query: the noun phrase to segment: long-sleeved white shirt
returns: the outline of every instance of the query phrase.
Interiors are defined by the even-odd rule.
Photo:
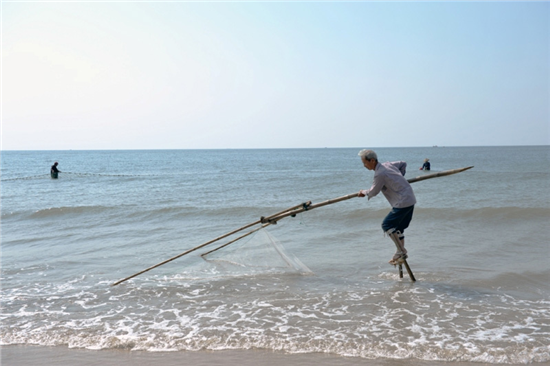
[[[416,199],[411,186],[404,176],[406,172],[406,162],[402,161],[398,161],[396,162],[392,162],[378,163],[375,169],[373,185],[365,194],[369,199],[375,196],[381,191],[384,195],[392,207],[397,208],[402,208],[411,206],[416,204]]]

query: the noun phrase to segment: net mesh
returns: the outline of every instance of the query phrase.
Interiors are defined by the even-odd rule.
[[[295,256],[287,252],[281,243],[270,233],[264,227],[249,236],[203,256],[205,260],[212,262],[228,269],[250,272],[265,272],[269,271],[284,272],[290,272],[306,274],[310,274],[313,272]]]

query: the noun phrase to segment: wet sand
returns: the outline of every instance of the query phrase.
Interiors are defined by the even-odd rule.
[[[278,366],[282,365],[297,366],[396,366],[414,365],[423,366],[482,366],[495,365],[487,363],[426,361],[408,359],[402,360],[392,360],[386,359],[372,360],[350,357],[344,357],[321,354],[289,354],[258,350],[236,351],[229,350],[219,351],[173,352],[154,352],[115,350],[96,350],[71,349],[62,346],[56,347],[30,346],[4,346],[0,348],[2,366],[32,366],[36,365],[51,366],[84,366],[88,365],[115,366],[146,366],[156,364],[160,364],[164,366],[188,365],[199,366],[237,366]],[[550,362],[533,364],[536,365],[550,365]]]

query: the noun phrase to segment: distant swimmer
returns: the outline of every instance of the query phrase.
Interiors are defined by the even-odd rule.
[[[428,172],[431,168],[430,163],[428,158],[425,158],[423,166],[419,169],[422,170],[428,170]]]
[[[361,190],[357,196],[371,198],[382,192],[392,207],[392,209],[382,222],[382,229],[392,240],[396,244],[397,250],[395,254],[389,263],[393,265],[404,263],[407,256],[407,250],[405,249],[404,230],[408,227],[413,215],[414,207],[416,200],[414,193],[411,186],[404,176],[406,172],[406,162],[402,161],[379,163],[375,152],[371,150],[361,150],[359,153],[364,166],[369,170],[374,170],[374,179],[372,187],[367,190]]]
[[[51,178],[56,179],[58,178],[58,173],[61,172],[57,167],[58,163],[59,162],[55,162],[51,167]]]

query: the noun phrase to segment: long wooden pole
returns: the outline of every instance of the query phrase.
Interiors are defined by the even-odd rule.
[[[273,223],[268,223],[264,224],[258,228],[252,230],[247,233],[240,236],[220,246],[205,253],[201,254],[201,258],[209,254],[225,247],[237,241],[254,233],[260,230],[261,229],[266,227],[272,224]]]
[[[132,278],[183,256],[210,244],[250,227],[260,223],[264,224],[278,221],[283,218],[290,216],[294,216],[299,213],[320,207],[321,207],[357,197],[359,192],[336,198],[327,200],[317,204],[311,204],[311,201],[297,205],[266,218],[262,217],[258,220],[200,245],[148,268],[114,283],[110,286],[115,286]],[[444,171],[409,179],[408,182],[412,183],[423,180],[454,174],[473,168],[473,166],[468,167]]]
[[[270,219],[276,221],[289,216],[294,216],[299,213],[316,208],[335,203],[345,200],[353,198],[358,196],[358,193],[353,193],[348,195],[330,200],[325,201],[321,203],[307,206],[303,205],[298,205],[293,209],[300,208],[296,211],[289,210],[288,212],[278,215],[276,214],[271,216]],[[409,183],[412,183],[428,179],[445,176],[458,173],[470,169],[474,167],[472,166],[467,167],[444,171],[431,174],[428,174],[409,179],[408,180]],[[221,246],[200,255],[203,256],[202,257],[237,241],[259,230],[260,228],[252,230],[248,233],[233,240]],[[266,225],[261,227],[268,226]]]
[[[276,221],[289,216],[295,216],[296,214],[311,210],[320,207],[332,204],[353,198],[358,196],[359,192],[340,197],[328,200],[322,202],[317,204],[313,204],[306,207],[302,207],[276,216],[270,218]],[[435,173],[408,179],[408,183],[412,183],[428,179],[445,176],[458,173],[470,169],[474,167],[472,166],[468,167],[450,170]]]
[[[305,204],[301,206],[299,205],[292,210],[277,215],[272,215],[269,219],[276,222],[281,219],[290,216],[294,216],[299,213],[346,200],[357,197],[359,192],[337,198],[328,200],[317,204],[309,205]],[[473,168],[473,165],[468,167],[460,168],[424,175],[409,179],[408,182],[412,183],[428,179],[450,175],[462,172],[469,169]],[[259,230],[258,228],[219,247],[205,253],[201,254],[202,257],[237,241]],[[414,279],[412,272],[406,263],[407,270],[410,276]],[[401,277],[402,275],[402,268],[401,270]]]
[[[327,200],[319,203],[310,205],[306,207],[303,207],[286,212],[270,218],[271,220],[278,221],[286,217],[290,216],[294,216],[299,213],[332,204],[353,198],[358,196],[359,191],[348,195],[332,199]]]
[[[424,175],[409,179],[408,180],[409,183],[412,183],[428,179],[445,176],[454,174],[462,172],[466,170],[468,170],[474,167],[475,166],[470,166],[468,167],[460,168],[456,169],[448,170],[440,172],[429,174]]]
[[[358,193],[354,193],[349,195],[325,201],[317,204],[301,205],[299,209],[290,210],[284,213],[270,216],[269,220],[275,223],[279,220],[286,217],[290,216],[294,216],[299,213],[313,209],[345,200],[355,197],[357,197]],[[250,232],[223,245],[208,252],[201,254],[203,257],[208,254],[224,247],[232,243],[253,233],[260,229],[255,229]]]
[[[210,244],[234,234],[245,229],[260,223],[267,222],[276,216],[282,213],[301,207],[307,206],[311,202],[303,203],[302,204],[296,205],[285,210],[281,211],[266,218],[262,217],[258,220],[242,227],[220,236],[216,238],[184,252],[166,260],[143,270],[139,272],[118,281],[112,284],[111,286],[115,286],[130,279],[148,271],[155,268],[165,264]]]

